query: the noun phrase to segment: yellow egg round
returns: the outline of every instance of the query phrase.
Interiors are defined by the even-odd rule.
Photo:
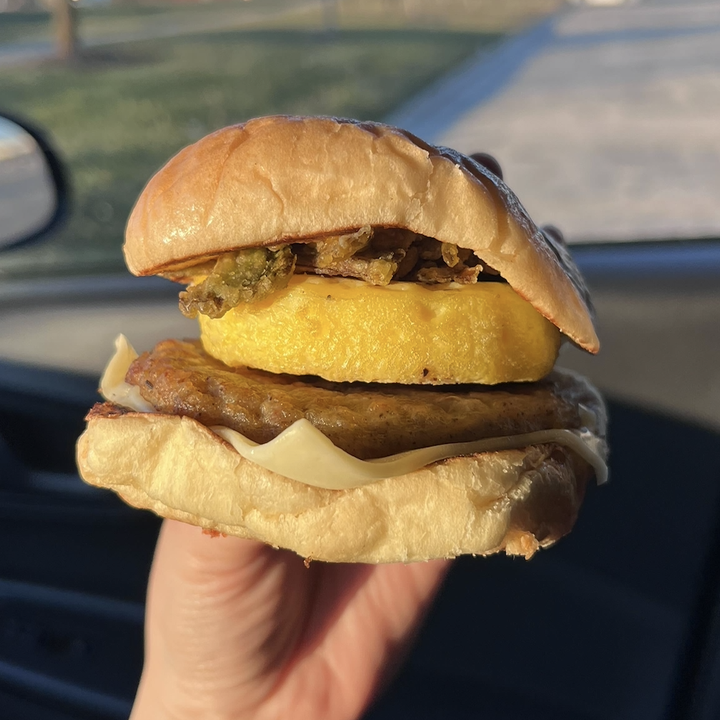
[[[216,320],[200,315],[201,338],[205,351],[230,366],[247,366],[277,373],[319,376],[328,380],[412,384],[497,383],[539,380],[552,370],[562,341],[560,331],[505,283],[489,282],[427,286],[409,282],[395,282],[383,287],[349,279],[296,275],[285,289],[260,302],[237,306]]]

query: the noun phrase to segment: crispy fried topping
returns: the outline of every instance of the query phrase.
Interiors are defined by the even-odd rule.
[[[354,233],[331,237],[300,246],[300,251],[307,250],[312,258],[314,267],[325,269],[348,260],[368,246],[373,235],[371,226],[366,226]]]
[[[211,318],[221,318],[228,310],[242,303],[256,302],[285,287],[294,272],[354,278],[376,285],[386,285],[395,280],[432,284],[453,282],[474,283],[482,279],[499,279],[498,273],[468,250],[399,228],[374,228],[366,226],[356,232],[314,239],[274,248],[246,248],[182,270],[164,273],[170,279],[191,283],[186,291],[180,293],[180,310],[188,317],[196,317],[199,312]]]
[[[197,284],[192,284],[184,291],[180,293],[180,310],[186,317],[195,318],[199,312],[211,318],[221,318],[228,310],[242,303],[258,301],[283,288],[287,285],[295,267],[295,255],[289,246],[282,246],[276,249],[262,247],[245,249],[220,256],[216,261],[211,273]]]

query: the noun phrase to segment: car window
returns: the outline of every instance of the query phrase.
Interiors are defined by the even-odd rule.
[[[173,153],[214,129],[258,115],[274,113],[330,114],[396,122],[428,140],[470,152],[487,151],[499,158],[509,183],[538,222],[561,225],[570,242],[702,237],[720,234],[720,134],[717,118],[720,109],[718,7],[666,2],[561,2],[557,0],[447,0],[325,0],[226,0],[222,2],[145,4],[80,0],[71,3],[74,22],[64,25],[32,0],[7,0],[0,7],[0,96],[4,109],[31,120],[48,134],[67,166],[72,190],[71,220],[43,244],[0,255],[0,278],[122,271],[121,244],[125,220],[146,179]]]

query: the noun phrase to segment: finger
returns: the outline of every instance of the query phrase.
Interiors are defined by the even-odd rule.
[[[499,178],[503,180],[503,174],[501,166],[495,157],[487,153],[481,152],[470,154],[470,157]]]
[[[345,712],[341,714],[338,707],[328,713],[328,717],[359,716],[371,700],[392,677],[411,644],[416,630],[449,567],[448,560],[423,563],[370,566],[326,566],[316,591],[312,617],[294,660],[293,669],[276,699],[278,704],[290,705],[286,699],[291,697],[296,704],[303,695],[321,694],[317,684],[326,674],[318,672],[317,658],[322,658],[325,667],[338,682],[342,682],[342,692],[335,693],[334,699],[342,704]],[[339,596],[337,587],[344,587],[347,591]]]
[[[146,669],[174,700],[182,699],[184,706],[197,702],[201,705],[209,698],[227,699],[240,709],[248,709],[261,702],[274,680],[274,673],[293,644],[301,626],[309,588],[309,577],[299,558],[254,541],[230,537],[209,537],[196,527],[166,520],[160,534],[149,585],[146,626]]]
[[[558,243],[562,245],[567,245],[564,235],[560,229],[553,225],[549,224],[548,225],[544,225],[541,229],[545,234],[550,236]]]
[[[388,663],[387,670],[379,674],[379,682],[376,690],[376,694],[382,691],[391,682],[412,648],[416,636],[452,564],[450,560],[437,560],[424,563],[418,563],[408,566],[397,566],[385,568],[388,575],[376,590],[377,596],[373,601],[389,609],[388,620],[388,635],[391,639],[386,652]],[[398,602],[391,602],[397,595],[399,586],[412,587],[412,593],[408,593]],[[404,570],[411,577],[403,577]]]
[[[379,567],[377,573],[367,585],[358,600],[374,610],[382,619],[387,637],[393,646],[403,640],[410,640],[410,630],[417,626],[427,611],[431,603],[451,565],[449,560],[437,560],[409,565],[388,565]]]

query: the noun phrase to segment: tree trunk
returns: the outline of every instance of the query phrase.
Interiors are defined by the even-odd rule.
[[[57,45],[57,58],[64,61],[73,61],[78,59],[79,55],[79,47],[77,29],[77,10],[72,0],[53,0],[51,5],[54,18],[56,43]]]

